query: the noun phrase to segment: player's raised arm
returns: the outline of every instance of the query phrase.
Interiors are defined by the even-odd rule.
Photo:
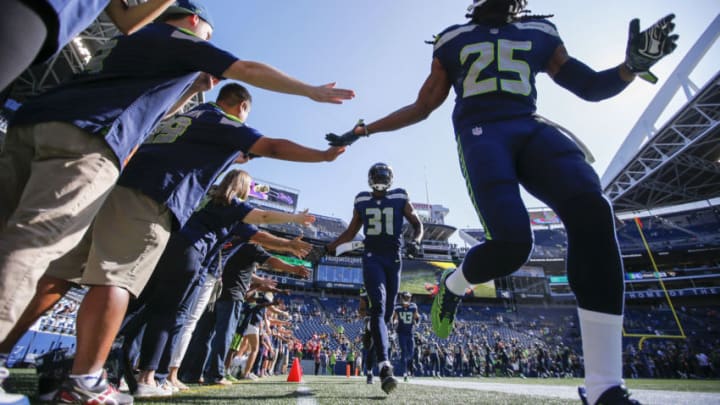
[[[340,136],[333,134],[328,134],[326,138],[332,146],[346,146],[352,144],[361,136],[367,136],[374,133],[392,131],[417,123],[425,119],[446,100],[450,90],[451,84],[446,71],[438,59],[434,57],[431,67],[431,72],[423,84],[414,103],[410,104],[395,111],[384,117],[369,124],[357,123],[353,130]]]
[[[572,92],[579,97],[588,101],[600,101],[616,95],[623,91],[636,75],[652,83],[657,83],[657,78],[649,70],[655,63],[675,49],[678,35],[671,35],[674,28],[673,19],[675,15],[670,14],[657,22],[643,32],[639,32],[639,19],[633,19],[630,23],[629,36],[627,44],[625,61],[612,68],[598,72],[574,58],[570,57],[562,44],[558,46],[545,69],[556,83]]]

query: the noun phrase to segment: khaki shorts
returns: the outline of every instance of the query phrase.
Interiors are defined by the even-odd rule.
[[[142,292],[157,264],[169,239],[172,221],[171,213],[166,207],[136,190],[117,185],[112,191],[96,216],[92,229],[69,255],[53,263],[46,274],[58,278],[85,285],[97,285],[123,287],[136,297]]]
[[[70,124],[58,122],[48,122],[41,124],[11,127],[8,133],[0,157],[0,298],[0,340],[2,340],[35,294],[37,282],[52,263],[70,252],[80,241],[117,180],[119,173],[117,159],[102,137],[90,134]]]

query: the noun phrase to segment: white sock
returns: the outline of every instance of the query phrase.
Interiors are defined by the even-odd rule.
[[[103,377],[104,368],[92,373],[76,375],[77,374],[70,374],[69,377],[76,380],[80,380],[84,385],[88,387],[92,387],[96,385]]]
[[[463,273],[461,264],[455,271],[446,278],[445,283],[447,289],[455,295],[463,297],[467,288],[471,286],[470,282],[467,281]]]
[[[622,330],[623,316],[586,310],[578,307],[579,320],[581,331],[585,373],[585,382],[588,400],[589,404],[595,404],[604,391],[614,386],[623,384],[622,373]]]

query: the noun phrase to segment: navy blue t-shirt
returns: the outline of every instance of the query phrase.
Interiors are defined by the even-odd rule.
[[[259,230],[255,225],[238,222],[232,227],[224,239],[216,241],[214,246],[209,249],[206,257],[202,264],[207,269],[209,273],[218,276],[230,260],[244,244],[248,242]],[[223,261],[220,263],[220,258]]]
[[[211,249],[220,241],[224,240],[237,222],[241,222],[245,217],[254,207],[238,199],[233,199],[232,203],[228,205],[218,204],[209,199],[207,199],[184,226],[178,232],[205,257],[207,258]]]
[[[516,22],[497,27],[486,26],[473,23],[451,26],[442,32],[435,43],[433,56],[438,59],[446,71],[456,94],[453,122],[457,133],[481,122],[494,121],[533,114],[536,109],[537,92],[535,85],[535,76],[544,70],[556,49],[562,42],[554,25],[546,20],[540,18]]]
[[[102,136],[118,158],[122,169],[132,154],[196,78],[201,70],[219,78],[238,58],[185,30],[163,23],[150,24],[133,35],[117,37],[109,41],[96,53],[84,71],[65,84],[60,85],[24,103],[14,116],[11,125],[25,125],[55,121],[70,123],[90,133]]]
[[[403,305],[396,305],[394,310],[397,314],[398,323],[397,330],[398,333],[408,335],[413,333],[413,327],[415,322],[414,315],[417,311],[417,305],[414,303],[410,303],[408,307],[404,307]]]
[[[359,215],[363,224],[365,252],[380,253],[389,253],[396,254],[400,249],[405,205],[410,201],[407,193],[404,189],[399,188],[390,190],[382,198],[376,198],[369,192],[360,192],[355,199],[354,208]]]
[[[269,260],[272,256],[260,246],[253,243],[246,243],[241,244],[234,254],[228,261],[222,275],[223,288],[219,300],[244,301],[244,296],[251,284],[252,276],[255,272],[257,264],[262,264]]]
[[[263,295],[254,302],[248,303],[244,306],[243,304],[242,315],[245,321],[244,323],[258,327],[260,326],[265,315],[267,304],[271,302]]]
[[[33,8],[42,19],[47,29],[47,35],[44,43],[34,63],[42,62],[56,53],[72,39],[89,26],[103,11],[111,0],[24,0],[24,3]]]
[[[261,136],[257,131],[245,125],[235,117],[225,113],[215,103],[204,103],[185,113],[161,122],[141,146],[121,175],[118,184],[139,190],[156,201],[167,206],[174,215],[181,227],[185,224],[220,173],[233,163],[241,151],[246,153]]]

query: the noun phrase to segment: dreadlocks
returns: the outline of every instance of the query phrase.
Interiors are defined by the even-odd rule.
[[[476,23],[489,23],[493,25],[502,25],[513,22],[552,17],[554,15],[530,15],[531,11],[524,8],[527,6],[527,0],[480,0],[473,3],[468,9],[466,16]]]

